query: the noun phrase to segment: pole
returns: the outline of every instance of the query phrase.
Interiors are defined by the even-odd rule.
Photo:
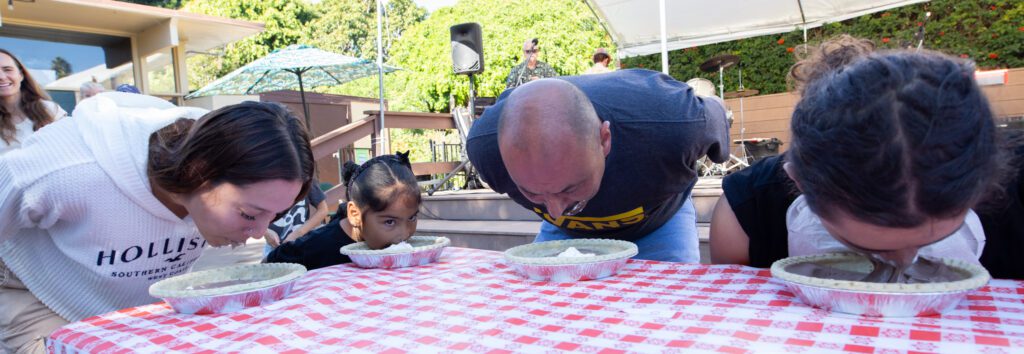
[[[723,68],[721,63],[719,63],[718,69],[719,67],[720,80],[719,89],[720,93],[720,97],[723,101],[725,100],[724,93],[724,68]]]
[[[798,8],[800,12],[801,18],[802,27],[803,35],[803,42],[806,47],[807,41],[807,23],[805,14],[804,10],[802,6],[802,2],[801,0],[797,0]]]
[[[920,51],[923,45],[924,38],[925,32],[925,25],[930,17],[931,13],[930,12],[926,12],[924,21],[922,21],[915,36],[918,41],[916,48],[916,51]]]
[[[745,126],[744,125],[745,121],[744,102],[744,92],[745,88],[743,84],[742,77],[742,70],[743,66],[742,63],[739,66],[739,90],[740,94],[739,98],[740,108],[740,139],[743,157],[742,158],[744,162],[748,162],[748,155],[746,143],[744,139]]]
[[[302,76],[303,70],[299,70],[294,73],[297,73],[300,90],[300,94],[306,126],[308,134],[313,135],[311,128],[311,122],[309,110],[306,100],[303,81]]]
[[[383,10],[383,0],[377,0],[377,60],[379,84],[379,108],[380,140],[381,145],[380,154],[387,154],[389,150],[389,140],[387,134],[385,134],[385,113],[384,82],[383,77],[384,73],[383,64],[382,33],[382,22],[381,18]]]
[[[669,75],[669,66],[667,46],[666,16],[666,9],[665,0],[659,0],[660,25],[661,45],[662,73]]]
[[[469,74],[469,103],[468,101],[470,122],[474,121],[475,115],[475,78],[473,74]]]

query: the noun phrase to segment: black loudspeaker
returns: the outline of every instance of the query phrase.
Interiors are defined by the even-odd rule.
[[[484,66],[482,36],[481,26],[476,23],[464,23],[450,27],[451,48],[451,52],[453,64],[452,67],[455,74],[477,74],[484,71]]]

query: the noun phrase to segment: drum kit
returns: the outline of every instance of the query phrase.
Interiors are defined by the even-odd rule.
[[[729,160],[723,163],[714,163],[705,156],[698,163],[699,172],[704,176],[724,175],[749,166],[749,158],[744,140],[744,121],[743,98],[759,94],[759,90],[746,88],[743,84],[742,67],[740,57],[732,54],[723,54],[711,58],[702,63],[699,67],[701,71],[710,73],[717,71],[719,75],[718,91],[716,95],[715,85],[709,80],[702,78],[694,78],[687,81],[688,85],[692,87],[697,95],[703,96],[719,96],[721,100],[739,98],[740,123],[739,156],[731,153]],[[724,70],[734,66],[738,67],[739,83],[736,91],[724,92]],[[727,118],[731,126],[733,114],[730,108],[727,113]]]

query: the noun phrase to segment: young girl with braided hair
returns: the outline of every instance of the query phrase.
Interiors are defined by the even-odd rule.
[[[796,67],[806,69],[804,77],[797,77],[802,96],[791,118],[792,145],[783,156],[764,160],[739,173],[727,177],[711,225],[712,262],[748,264],[761,267],[788,256],[846,248],[873,255],[901,269],[914,261],[919,253],[982,263],[995,278],[1024,278],[1024,267],[1019,255],[1024,249],[1024,211],[1017,139],[1010,132],[998,131],[986,99],[974,80],[973,64],[933,52],[898,52],[870,53],[870,49],[848,48],[815,55]],[[855,47],[864,42],[847,41]]]
[[[269,253],[266,259],[268,263],[282,262],[303,264],[309,270],[350,262],[349,258],[338,251],[341,247],[355,242],[364,241],[370,249],[382,249],[408,240],[416,231],[417,218],[421,197],[408,157],[408,152],[376,157],[360,165],[348,161],[344,166],[343,177],[348,201],[341,205],[336,216],[325,225],[292,242],[286,242]]]

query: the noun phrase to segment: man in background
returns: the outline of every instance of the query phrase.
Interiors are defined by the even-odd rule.
[[[89,81],[83,83],[80,87],[80,92],[82,99],[85,99],[96,95],[105,91],[105,88],[97,82]]]
[[[604,48],[598,48],[595,52],[592,57],[593,62],[593,66],[587,69],[583,74],[598,74],[611,72],[613,70],[609,67],[611,62],[611,57]]]
[[[539,60],[539,52],[538,39],[534,38],[523,43],[524,62],[512,68],[506,80],[506,89],[517,87],[527,82],[533,81],[542,78],[547,78],[559,76],[559,74],[548,64]]]

